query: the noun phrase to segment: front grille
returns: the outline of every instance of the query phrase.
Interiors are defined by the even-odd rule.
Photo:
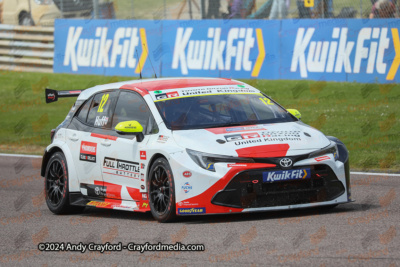
[[[279,206],[300,204],[320,202],[332,200],[344,193],[345,189],[343,185],[338,179],[330,167],[326,165],[316,165],[312,166],[305,166],[292,168],[298,170],[307,169],[311,170],[311,177],[306,179],[276,181],[268,182],[263,182],[263,173],[274,171],[282,171],[279,169],[269,169],[251,170],[242,172],[233,177],[224,190],[217,193],[213,198],[211,202],[216,205],[240,208],[253,208]]]

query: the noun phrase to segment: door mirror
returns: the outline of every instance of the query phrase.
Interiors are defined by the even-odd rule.
[[[134,135],[136,136],[136,140],[139,142],[143,141],[144,138],[143,129],[142,125],[139,122],[135,121],[123,121],[125,122],[121,122],[116,125],[115,129],[118,134],[125,135]]]
[[[116,125],[115,130],[120,134],[128,134],[135,135],[143,132],[143,128],[141,124],[139,122],[135,121],[123,121],[125,122],[121,122]]]
[[[287,109],[287,111],[300,120],[301,118],[301,113],[296,109]]]

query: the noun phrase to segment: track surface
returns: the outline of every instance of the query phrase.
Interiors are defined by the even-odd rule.
[[[200,216],[186,217],[173,224],[159,224],[152,219],[151,214],[146,214],[88,208],[82,214],[59,216],[54,215],[48,210],[44,201],[43,188],[43,180],[40,176],[41,159],[0,156],[0,266],[39,266],[43,264],[110,266],[146,265],[207,266],[211,264],[240,266],[245,265],[261,266],[265,265],[348,266],[400,266],[400,190],[400,176],[352,175],[352,195],[356,202],[339,206],[330,211],[308,210],[245,214],[225,216]],[[203,252],[131,252],[127,251],[103,253],[95,252],[41,252],[36,248],[39,242],[103,243],[107,242],[127,244],[131,242],[138,243],[163,243],[204,244],[207,249]]]

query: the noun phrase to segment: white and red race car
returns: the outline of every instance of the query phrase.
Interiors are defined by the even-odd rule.
[[[154,218],[161,222],[169,221],[178,215],[220,214],[290,209],[319,206],[330,207],[351,201],[348,150],[337,138],[328,137],[299,120],[300,114],[295,110],[286,110],[272,99],[251,86],[236,80],[212,78],[167,78],[165,79],[137,80],[97,86],[81,91],[57,91],[46,88],[46,102],[55,102],[61,97],[78,96],[77,100],[64,121],[51,134],[52,143],[45,150],[41,173],[45,178],[46,201],[50,210],[57,214],[80,210],[85,206],[143,212],[151,211]]]

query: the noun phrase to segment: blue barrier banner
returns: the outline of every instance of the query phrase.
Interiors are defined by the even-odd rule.
[[[55,32],[54,72],[127,76],[139,76],[140,69],[144,77],[155,76],[149,61],[151,60],[158,76],[181,77],[211,77],[267,79],[305,79],[312,80],[361,82],[366,83],[387,83],[400,82],[400,75],[397,74],[400,63],[400,41],[398,29],[400,25],[400,19],[307,19],[285,20],[175,20],[153,21],[119,20],[78,20],[62,19],[55,22]]]
[[[159,75],[160,71],[161,29],[161,21],[151,21],[127,20],[84,20],[62,19],[55,21],[55,28],[54,35],[55,41],[54,64],[53,68],[54,72],[85,74],[129,76],[139,76],[140,70],[145,77],[155,76],[148,58],[150,57],[156,71]]]
[[[278,77],[279,61],[279,37],[280,21],[256,20],[181,20],[177,21],[163,21],[163,47],[165,48],[162,63],[162,74],[165,76],[180,76],[242,78],[257,78],[272,79]]]
[[[315,20],[309,19],[305,20],[282,20],[281,56],[280,79],[301,79],[356,82],[369,83],[387,83],[400,81],[400,75],[396,75],[400,61],[395,59],[397,50],[400,57],[400,45],[397,27],[400,21],[395,19],[337,19]]]

